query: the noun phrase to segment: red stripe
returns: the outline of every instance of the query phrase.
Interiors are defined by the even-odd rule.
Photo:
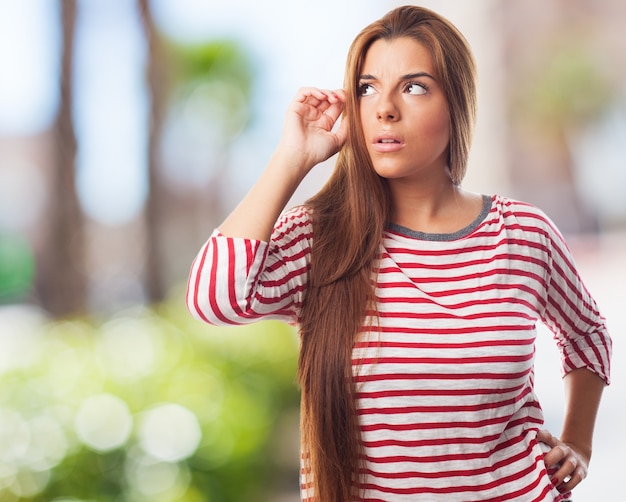
[[[415,249],[398,246],[395,242],[391,243],[386,243],[384,255],[388,257],[392,254],[405,254],[413,256],[428,257],[436,257],[474,253],[482,253],[496,250],[501,247],[512,246],[519,246],[525,249],[529,248],[539,250],[548,254],[548,248],[542,244],[523,239],[504,237],[497,242],[490,244],[486,244],[468,245],[456,248],[436,249]],[[518,227],[519,229],[535,233],[539,232],[542,236],[547,237],[546,232],[533,227],[522,227],[518,225],[512,225],[513,228]],[[494,237],[499,235],[503,232],[501,230],[488,235]],[[525,255],[515,255],[517,256],[526,257]],[[507,227],[507,231],[512,228]],[[483,238],[487,235],[480,236]]]
[[[390,439],[367,441],[363,441],[363,446],[372,448],[385,447],[398,447],[407,448],[430,447],[439,447],[449,445],[457,446],[460,445],[483,445],[494,441],[501,437],[501,432],[490,435],[483,435],[479,437],[448,436],[431,439],[421,439],[417,440],[403,439],[402,440],[394,438]],[[536,419],[531,416],[524,418],[522,426],[526,427],[530,426],[534,423],[539,427],[543,427],[543,422]],[[514,422],[510,422],[507,426],[508,430],[510,425]]]
[[[473,380],[513,380],[526,377],[533,369],[527,369],[521,372],[507,373],[486,372],[474,373],[418,373],[399,373],[397,374],[391,373],[368,375],[357,375],[353,377],[353,382],[358,383],[377,381],[428,380],[466,380],[471,382]]]
[[[509,326],[480,326],[457,328],[433,328],[421,327],[417,328],[409,327],[387,326],[380,327],[379,330],[382,333],[398,333],[432,335],[452,335],[473,334],[480,330],[485,333],[490,332],[501,332],[505,331],[512,332],[534,331],[535,327],[533,325],[529,326],[518,326],[513,325]]]
[[[502,435],[499,433],[492,435],[487,435],[479,437],[445,437],[434,439],[408,440],[389,439],[373,441],[363,441],[363,446],[372,448],[393,447],[413,448],[424,447],[434,447],[448,445],[483,445],[498,439]]]
[[[244,313],[237,301],[236,283],[236,278],[235,271],[236,273],[237,256],[233,239],[229,239],[225,242],[227,243],[228,258],[227,262],[228,268],[228,295],[230,303],[230,306],[235,315],[239,317],[243,317]],[[246,251],[246,263],[248,263],[248,254]]]
[[[375,414],[388,415],[402,415],[408,413],[433,413],[440,414],[470,412],[475,412],[500,408],[506,408],[520,401],[532,391],[528,387],[523,393],[510,399],[496,402],[485,402],[469,405],[422,406],[381,407],[361,408],[357,410],[357,415],[371,415]]]
[[[547,271],[549,270],[548,265],[543,261],[532,257],[514,254],[506,252],[488,258],[465,261],[459,261],[452,263],[437,263],[411,262],[402,262],[397,259],[395,260],[399,268],[411,270],[415,269],[420,270],[451,270],[474,267],[481,267],[487,264],[491,264],[496,261],[501,260],[505,261],[510,264],[510,269],[515,271],[514,264],[515,261],[534,264],[539,266]],[[509,271],[509,275],[515,275],[515,274]]]
[[[491,388],[452,389],[451,389],[436,388],[438,389],[416,389],[394,390],[359,392],[355,392],[355,398],[360,399],[373,399],[399,397],[414,397],[437,396],[467,396],[492,395],[495,389]],[[498,388],[499,394],[506,394],[518,391],[526,385],[524,384],[508,388]]]
[[[467,288],[461,288],[453,290],[449,289],[441,292],[428,292],[429,295],[436,298],[440,298],[458,295],[474,296],[478,296],[478,293],[483,293],[491,291],[507,291],[511,290],[515,291],[519,290],[534,296],[542,305],[543,299],[537,290],[528,287],[522,284],[487,284],[482,286]],[[377,288],[383,289],[408,288],[413,289],[417,286],[414,282],[406,281],[391,281],[389,282],[377,282]]]
[[[200,307],[198,299],[199,291],[199,286],[203,272],[204,267],[206,258],[208,251],[208,243],[204,248],[196,274],[194,287],[193,304],[196,311],[199,317],[203,320],[208,323],[209,321],[202,311]]]
[[[386,364],[428,365],[432,364],[439,365],[453,365],[457,366],[472,364],[499,364],[523,362],[533,359],[534,353],[532,353],[515,356],[511,355],[489,356],[463,357],[394,357],[390,356],[386,357],[379,357],[359,358],[353,359],[353,365]]]
[[[471,477],[478,474],[483,474],[491,472],[526,458],[532,454],[532,444],[525,449],[509,457],[501,460],[492,464],[479,468],[474,467],[464,470],[451,470],[435,472],[420,472],[416,471],[400,472],[383,472],[366,469],[362,471],[384,479],[405,479],[410,478],[437,479],[451,477]],[[487,450],[469,454],[444,455],[423,457],[401,456],[394,456],[378,458],[367,456],[367,460],[373,464],[385,464],[398,462],[417,463],[442,463],[456,461],[479,460],[490,458],[492,452]]]
[[[353,346],[357,349],[376,348],[393,348],[416,349],[449,349],[453,350],[460,349],[466,349],[484,347],[498,347],[519,346],[534,345],[534,337],[526,339],[517,339],[513,340],[509,339],[482,340],[469,342],[444,343],[430,342],[412,342],[384,341],[376,342],[372,341],[358,342]]]
[[[511,297],[495,298],[483,298],[455,303],[446,303],[445,308],[448,310],[458,310],[462,309],[483,307],[492,310],[494,306],[499,304],[514,305],[521,305],[532,311],[536,310],[537,306],[521,298]],[[385,297],[376,296],[377,301],[381,304],[390,304],[427,305],[433,305],[433,300],[426,297],[406,297],[408,298],[391,296]],[[414,288],[414,283],[409,283],[407,287]]]
[[[299,269],[292,270],[278,278],[274,280],[268,280],[266,279],[261,282],[262,287],[267,288],[278,288],[282,286],[287,284],[295,278],[302,276],[308,270],[306,266]],[[285,266],[282,263],[281,266]]]
[[[494,269],[484,270],[469,274],[441,277],[435,276],[421,277],[418,279],[408,278],[421,285],[428,284],[443,284],[453,282],[459,282],[473,280],[483,280],[489,277],[497,277],[514,276],[525,277],[531,279],[539,284],[542,289],[546,288],[545,278],[529,271],[505,268],[498,268]],[[471,294],[476,292],[476,287],[462,288],[455,290],[448,290],[441,292],[428,292],[433,295],[448,296],[461,292]],[[400,268],[396,266],[391,267],[381,267],[379,270],[381,274],[395,273],[407,276]]]
[[[216,280],[219,262],[219,248],[216,238],[212,238],[211,241],[212,259],[209,277],[208,297],[212,312],[219,321],[226,324],[236,324],[226,317],[222,312],[218,304],[218,296],[216,293],[217,280]]]
[[[445,312],[411,312],[395,311],[389,312],[381,310],[378,314],[380,318],[399,319],[426,319],[431,320],[438,319],[471,320],[479,320],[495,318],[509,318],[529,320],[535,322],[537,318],[521,312],[509,312],[505,311],[493,312],[483,312],[463,315],[459,314],[452,314]],[[376,315],[376,312],[368,312],[369,315]],[[505,325],[502,326],[506,329]]]
[[[394,431],[411,431],[426,430],[431,431],[445,429],[454,429],[461,428],[478,429],[500,424],[505,423],[509,420],[510,416],[496,416],[496,417],[477,420],[473,421],[439,422],[430,422],[408,423],[391,424],[385,423],[369,424],[361,425],[361,430],[366,432],[383,430]]]
[[[303,285],[299,285],[290,290],[283,293],[279,296],[275,297],[266,297],[262,296],[259,292],[254,292],[254,300],[260,304],[266,305],[270,305],[277,304],[282,302],[286,299],[296,295],[296,294],[305,290],[307,286]]]
[[[266,269],[266,274],[270,274],[278,270],[286,264],[289,263],[301,261],[304,261],[310,253],[310,248],[304,248],[293,255],[288,255],[282,256],[280,260],[270,265]],[[308,269],[307,267],[302,267],[299,269],[301,272]]]
[[[373,489],[385,493],[400,495],[437,494],[474,493],[485,492],[510,483],[514,483],[514,486],[518,486],[518,481],[522,479],[535,470],[537,464],[543,461],[542,457],[537,457],[534,463],[514,474],[497,479],[491,482],[480,485],[465,485],[457,484],[445,487],[428,487],[416,486],[408,488],[402,488],[398,487],[394,488],[379,485],[371,483],[366,483],[359,485],[365,489]],[[536,478],[533,482],[518,490],[519,496],[532,492],[536,486],[540,483],[541,478]],[[506,500],[498,496],[497,500]]]

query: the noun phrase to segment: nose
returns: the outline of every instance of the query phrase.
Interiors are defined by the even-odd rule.
[[[391,122],[396,121],[400,118],[400,114],[398,108],[395,103],[391,96],[381,94],[380,99],[378,103],[377,110],[377,119],[382,122]]]

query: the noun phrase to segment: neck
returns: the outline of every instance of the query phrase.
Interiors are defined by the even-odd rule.
[[[446,172],[446,176],[435,179],[410,182],[406,180],[388,180],[392,202],[391,211],[391,222],[418,231],[429,233],[451,233],[459,230],[472,222],[482,209],[482,196],[467,192],[452,183]]]
[[[404,221],[418,217],[430,219],[435,218],[452,200],[457,189],[446,173],[446,176],[439,176],[426,179],[422,178],[417,180],[393,179],[388,180],[392,204],[392,222],[400,224]]]

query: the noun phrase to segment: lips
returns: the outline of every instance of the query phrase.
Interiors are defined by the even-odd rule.
[[[382,153],[392,153],[401,150],[404,146],[404,141],[398,136],[391,134],[386,133],[375,137],[372,146],[375,151]]]

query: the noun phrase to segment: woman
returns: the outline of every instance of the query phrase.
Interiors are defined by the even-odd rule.
[[[236,324],[271,318],[299,324],[301,339],[299,378],[302,390],[302,499],[322,501],[466,501],[470,500],[565,501],[587,473],[595,417],[604,385],[609,381],[610,342],[604,321],[578,276],[565,242],[548,218],[537,208],[499,196],[482,196],[461,189],[475,117],[475,79],[473,58],[464,38],[449,22],[427,9],[409,6],[396,9],[364,29],[353,42],[348,57],[344,90],[301,89],[289,107],[280,144],[259,181],[202,248],[191,269],[187,300],[191,313],[210,324]],[[538,319],[553,329],[562,357],[568,403],[561,438],[542,430],[543,416],[533,389],[533,353]],[[310,168],[339,152],[333,175],[321,191],[302,206],[280,213]]]

